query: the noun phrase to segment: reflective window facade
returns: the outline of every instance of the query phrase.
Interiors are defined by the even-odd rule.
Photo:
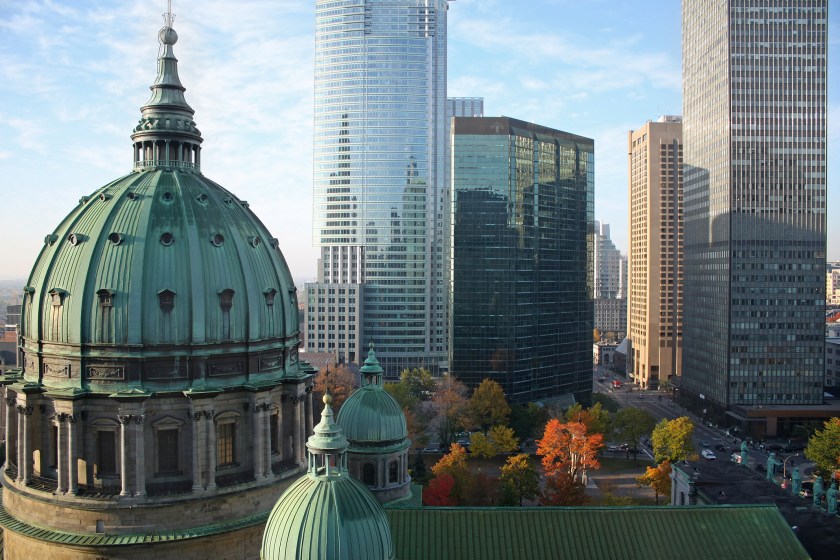
[[[822,402],[824,346],[823,325],[825,296],[826,206],[826,63],[827,1],[819,0],[796,2],[761,0],[683,0],[684,181],[685,263],[683,385],[689,392],[723,405],[813,404]]]
[[[446,360],[444,265],[445,261],[443,184],[446,147],[446,0],[317,0],[316,9],[314,185],[314,242],[322,248],[319,264],[319,283],[363,284],[361,341],[375,341],[379,359],[388,374],[397,374],[402,367],[424,365],[434,370]],[[328,350],[360,360],[358,348],[340,348],[338,339]]]
[[[579,401],[588,402],[591,396],[593,311],[592,230],[594,223],[594,147],[591,139],[504,117],[500,118],[454,118],[452,122],[451,261],[450,372],[473,388],[488,376],[501,384],[511,402],[536,401],[572,392]]]

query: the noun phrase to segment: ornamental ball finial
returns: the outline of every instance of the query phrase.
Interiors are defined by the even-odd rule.
[[[174,29],[168,26],[162,28],[159,32],[159,39],[162,44],[167,45],[173,45],[178,41],[178,36]]]

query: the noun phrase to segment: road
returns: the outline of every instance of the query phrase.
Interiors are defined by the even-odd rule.
[[[657,419],[672,419],[682,416],[688,417],[694,424],[694,443],[698,453],[704,448],[700,442],[707,442],[716,455],[718,460],[730,460],[732,452],[740,452],[741,440],[727,435],[723,429],[704,424],[700,418],[670,399],[670,395],[653,391],[639,390],[633,383],[625,383],[625,379],[604,367],[596,365],[593,368],[593,391],[608,394],[619,402],[622,407],[630,406],[646,410]],[[799,466],[803,480],[809,479],[813,472],[814,464],[809,462],[802,454],[784,453],[776,453],[776,461],[786,461],[783,467],[777,467],[778,478],[790,472],[794,466]],[[750,448],[748,454],[748,466],[763,471],[767,463],[769,453],[757,448]],[[621,389],[613,389],[611,385],[613,379],[620,379],[623,385]],[[652,458],[651,448],[646,447],[642,449],[646,455]],[[723,452],[714,449],[715,445],[723,445],[727,450]],[[604,378],[603,382],[598,380]]]

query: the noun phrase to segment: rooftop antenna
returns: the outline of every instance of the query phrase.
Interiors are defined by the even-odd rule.
[[[165,27],[172,28],[173,20],[175,16],[172,12],[171,5],[172,4],[171,0],[167,0],[167,12],[164,13],[163,16],[165,20]]]

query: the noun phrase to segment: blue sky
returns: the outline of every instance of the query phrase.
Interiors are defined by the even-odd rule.
[[[0,260],[0,279],[25,279],[47,235],[83,196],[131,170],[131,134],[156,73],[157,30],[161,27],[165,1],[0,0],[0,206],[4,232]],[[506,115],[596,139],[596,219],[610,224],[612,237],[623,253],[627,248],[627,132],[663,114],[681,114],[680,9],[678,0],[456,0],[449,9],[449,96],[484,96],[487,116]],[[314,0],[177,0],[173,2],[180,75],[203,137],[202,172],[247,201],[276,237],[297,281],[314,278],[317,252],[311,245]],[[836,71],[829,74],[829,260],[840,260],[840,207],[837,164],[840,159],[840,85]],[[829,61],[840,60],[840,22],[836,3],[831,11]]]

